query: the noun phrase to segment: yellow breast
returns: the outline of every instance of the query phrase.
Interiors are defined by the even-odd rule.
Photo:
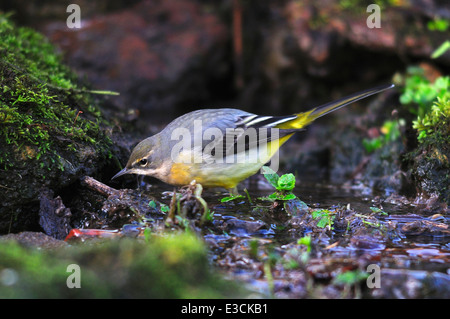
[[[256,150],[248,152],[241,157],[237,156],[237,160],[231,163],[224,159],[223,162],[204,162],[196,163],[193,161],[177,162],[173,163],[167,176],[164,181],[170,184],[178,186],[188,184],[193,180],[201,184],[204,188],[217,187],[223,187],[229,189],[236,187],[238,183],[255,174],[264,164],[268,162],[281,145],[289,139],[292,135],[288,135],[278,140],[268,144],[267,151],[263,156]],[[186,159],[193,158],[191,152],[188,152],[177,159]]]

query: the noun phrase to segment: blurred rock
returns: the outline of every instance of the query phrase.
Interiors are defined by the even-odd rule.
[[[82,29],[68,29],[64,21],[48,23],[42,30],[53,42],[61,48],[69,65],[91,82],[96,89],[118,91],[121,95],[115,100],[122,111],[135,108],[141,111],[140,116],[155,123],[155,117],[166,116],[180,108],[177,113],[185,113],[190,107],[199,108],[195,103],[209,99],[211,78],[219,78],[229,71],[223,61],[225,53],[223,49],[227,40],[227,28],[209,9],[194,1],[169,0],[171,1],[142,1],[131,7],[112,13],[102,14],[86,19],[82,18]]]
[[[40,232],[30,232],[26,231],[24,232],[7,234],[7,235],[0,236],[0,244],[6,241],[11,241],[13,240],[26,247],[37,247],[43,249],[53,249],[67,246],[66,242],[59,240]]]
[[[417,299],[432,298],[447,299],[450,295],[450,275],[438,272],[431,272],[419,270],[399,269],[394,269],[384,268],[381,272],[381,288],[371,290],[370,292],[373,298],[396,299]]]
[[[380,28],[370,28],[366,22],[372,12],[367,12],[369,1],[306,1],[284,1],[268,4],[255,1],[246,1],[244,5],[244,38],[249,39],[244,45],[244,69],[246,81],[242,104],[250,108],[258,107],[259,112],[274,113],[287,113],[304,110],[340,97],[346,94],[379,84],[390,81],[394,73],[416,60],[431,60],[430,54],[448,38],[448,32],[428,29],[428,23],[436,19],[445,19],[450,13],[448,6],[441,1],[412,1],[384,2],[380,7]],[[440,67],[446,68],[450,67],[450,51],[433,61]]]
[[[62,240],[66,237],[71,229],[70,222],[71,213],[70,208],[66,208],[60,196],[54,197],[54,193],[50,190],[46,189],[41,192],[39,197],[40,201],[40,208],[39,212],[40,220],[40,225],[43,229],[47,235],[51,236],[54,238]]]

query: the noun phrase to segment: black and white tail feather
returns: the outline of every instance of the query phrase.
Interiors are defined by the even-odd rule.
[[[393,87],[393,83],[358,92],[335,101],[324,104],[309,111],[286,116],[265,116],[250,114],[247,116],[241,116],[236,120],[234,128],[225,134],[223,141],[219,141],[223,146],[223,153],[224,157],[231,154],[235,154],[240,150],[248,151],[250,149],[270,142],[295,133],[304,130],[306,126],[318,118],[330,113],[352,103],[372,95],[376,94]]]

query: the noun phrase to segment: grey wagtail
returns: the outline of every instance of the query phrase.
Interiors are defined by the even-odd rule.
[[[171,185],[178,186],[187,185],[193,180],[205,187],[222,187],[235,191],[238,183],[253,175],[265,164],[271,159],[276,152],[288,139],[318,118],[356,101],[391,88],[395,85],[389,84],[362,91],[312,109],[308,111],[287,116],[261,116],[237,109],[228,108],[214,109],[203,109],[191,112],[176,118],[159,133],[143,140],[133,150],[125,168],[116,174],[112,179],[116,178],[125,174],[135,174],[151,176]]]

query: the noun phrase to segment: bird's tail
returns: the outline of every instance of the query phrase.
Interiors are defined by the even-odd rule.
[[[282,123],[276,126],[277,128],[284,129],[300,129],[308,125],[316,119],[345,106],[352,103],[367,97],[381,92],[391,88],[395,86],[392,83],[387,85],[382,85],[374,88],[361,91],[335,101],[327,103],[321,106],[315,108],[309,111],[295,114],[297,117],[291,120]]]

